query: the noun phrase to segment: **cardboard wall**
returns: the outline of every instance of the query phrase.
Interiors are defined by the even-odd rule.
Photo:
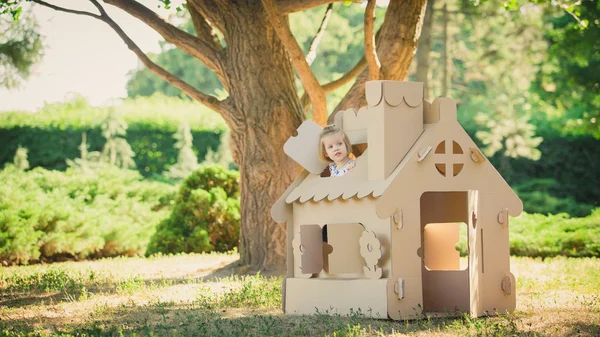
[[[370,154],[368,165],[369,180],[378,180],[387,179],[423,131],[423,84],[419,83],[388,81],[368,81],[366,85],[366,93],[368,104],[369,119],[368,124],[368,143]]]
[[[374,198],[369,197],[361,199],[351,199],[347,200],[339,199],[331,201],[325,199],[318,202],[310,201],[303,203],[296,202],[292,203],[293,211],[293,221],[287,225],[292,226],[295,236],[299,234],[301,225],[318,225],[322,227],[328,224],[328,235],[333,241],[333,250],[330,255],[330,262],[334,261],[336,274],[331,274],[323,270],[312,276],[316,278],[366,278],[361,268],[366,264],[360,253],[360,248],[358,241],[362,232],[358,226],[363,226],[365,230],[373,231],[381,244],[382,255],[377,265],[383,269],[383,278],[387,278],[391,266],[390,259],[390,219],[381,219],[375,214]],[[294,255],[294,266],[302,265],[301,257]],[[302,277],[300,269],[295,268],[294,277]],[[351,270],[356,272],[340,273],[339,270]],[[294,238],[288,238],[289,242]],[[327,179],[337,179],[335,178],[323,178]],[[360,271],[357,266],[361,266]]]
[[[480,209],[478,223],[478,227],[479,233],[482,243],[483,250],[480,258],[482,267],[482,282],[481,296],[483,313],[488,315],[501,314],[514,311],[516,306],[515,283],[514,277],[510,272],[509,223],[509,218],[501,204],[497,202],[498,196],[491,194],[480,195],[479,204]],[[511,278],[510,294],[506,294],[502,287],[502,283],[505,277]],[[504,212],[504,223],[499,222],[499,215]]]
[[[388,315],[394,320],[418,318],[420,316],[423,303],[422,284],[422,259],[420,255],[421,241],[419,202],[419,198],[411,193],[407,193],[400,196],[397,200],[397,205],[394,212],[398,221],[394,221],[392,225],[392,275],[388,283]]]

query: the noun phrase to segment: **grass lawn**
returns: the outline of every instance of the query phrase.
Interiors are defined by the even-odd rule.
[[[235,254],[211,254],[145,258],[122,258],[85,262],[76,262],[18,267],[0,267],[0,336],[251,336],[532,336],[600,336],[600,260],[592,258],[559,258],[549,259],[511,258],[512,270],[517,279],[517,310],[513,315],[473,319],[467,317],[436,319],[432,318],[410,321],[377,320],[365,318],[358,314],[348,317],[319,315],[305,316],[283,315],[281,311],[281,278],[255,276],[234,276],[239,270],[232,265],[239,257]]]

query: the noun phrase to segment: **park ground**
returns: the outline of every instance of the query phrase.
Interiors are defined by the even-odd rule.
[[[238,253],[222,254],[197,254],[140,258],[121,258],[0,268],[0,336],[281,336],[600,336],[600,260],[596,258],[549,258],[544,260],[521,257],[511,257],[511,269],[517,280],[517,310],[509,315],[473,319],[467,316],[451,318],[423,318],[410,321],[381,320],[366,318],[359,312],[348,317],[318,313],[308,316],[284,315],[281,310],[281,278],[246,274],[245,270],[237,266]]]

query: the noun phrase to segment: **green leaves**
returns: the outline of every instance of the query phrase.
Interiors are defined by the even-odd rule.
[[[159,224],[156,232],[149,245],[147,254],[166,253],[228,251],[237,247],[239,239],[240,218],[239,207],[239,187],[238,183],[239,175],[236,171],[230,171],[216,165],[201,166],[201,167],[184,180],[174,200],[173,210],[170,216]]]
[[[109,168],[89,174],[83,174],[75,170],[65,172],[49,171],[39,168],[24,172],[11,168],[0,171],[0,181],[4,182],[0,188],[0,260],[10,263],[23,264],[43,258],[50,261],[60,256],[69,256],[81,258],[123,255],[142,255],[158,222],[169,214],[165,210],[152,211],[161,196],[170,194],[175,189],[171,185],[153,182],[143,182],[137,172]]]
[[[41,61],[43,54],[42,38],[38,32],[38,28],[37,24],[31,17],[24,20],[16,21],[22,12],[20,7],[12,14],[15,20],[0,16],[0,87],[13,88],[20,86],[30,75],[32,66]]]
[[[12,19],[16,21],[19,20],[22,10],[22,8],[19,0],[0,0],[0,15],[7,14],[8,12],[12,18]]]

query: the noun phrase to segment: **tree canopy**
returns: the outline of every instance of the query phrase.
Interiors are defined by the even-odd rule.
[[[33,18],[23,18],[17,21],[0,15],[0,87],[11,88],[17,87],[23,83],[31,74],[33,66],[41,60],[43,55],[43,47],[41,35],[39,34],[37,25]],[[16,19],[20,16],[20,12],[14,15]]]

